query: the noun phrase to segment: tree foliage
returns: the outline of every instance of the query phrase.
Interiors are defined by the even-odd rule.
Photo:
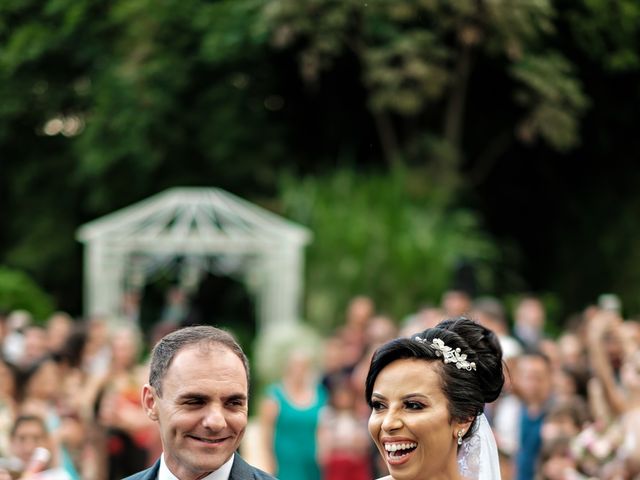
[[[309,227],[315,236],[307,252],[306,316],[316,325],[325,328],[334,326],[343,321],[342,314],[350,298],[362,293],[373,296],[381,310],[401,319],[426,303],[437,304],[443,291],[450,287],[457,266],[462,260],[474,266],[482,291],[492,291],[496,264],[499,259],[499,251],[490,237],[484,232],[477,216],[469,210],[453,207],[447,197],[439,195],[437,186],[430,185],[421,177],[411,176],[399,169],[389,176],[377,174],[357,175],[345,170],[326,177],[309,177],[301,180],[291,178],[284,183],[282,197],[284,212],[291,218]]]
[[[298,188],[331,192],[334,169],[377,170],[382,191],[384,172],[407,167],[407,180],[426,177],[444,212],[452,209],[452,197],[469,206],[492,205],[485,213],[506,212],[510,231],[520,215],[518,199],[543,198],[539,191],[523,193],[512,187],[522,175],[563,199],[538,223],[546,233],[555,213],[590,206],[577,231],[564,231],[569,222],[557,221],[547,249],[563,253],[555,264],[525,255],[521,256],[540,272],[539,289],[549,285],[577,301],[590,296],[606,278],[637,278],[635,262],[623,261],[630,227],[607,212],[594,215],[604,197],[623,203],[617,191],[636,191],[640,181],[626,169],[610,197],[601,192],[595,200],[587,187],[574,196],[561,194],[584,171],[603,178],[614,158],[633,167],[636,117],[640,11],[637,0],[304,0],[114,0],[4,0],[0,8],[0,263],[29,272],[65,309],[80,312],[81,250],[74,238],[79,224],[176,185],[214,185],[272,206],[284,171],[304,179]],[[608,232],[596,242],[601,251],[616,251],[616,266],[584,266],[589,275],[572,268],[586,254],[575,245],[597,228]],[[432,209],[414,196],[389,195],[388,201],[402,211],[410,204],[412,213],[394,225],[420,232],[418,211]],[[541,243],[534,226],[522,232],[520,243],[534,249]],[[354,288],[371,284],[354,277]],[[406,304],[389,304],[394,311],[406,309]],[[376,206],[373,192],[361,194]],[[430,169],[426,176],[416,174],[414,168]],[[311,212],[296,217],[312,223]],[[403,259],[406,251],[391,249]],[[415,255],[428,255],[416,246]],[[431,299],[431,289],[420,292]]]
[[[607,71],[615,73],[637,71],[640,67],[640,3],[634,0],[584,0],[579,2],[558,2],[566,3],[565,10],[566,22],[576,42],[576,46],[594,62],[604,67]]]
[[[588,103],[570,62],[549,44],[555,33],[553,20],[555,11],[550,1],[523,2],[510,0],[482,1],[399,0],[392,2],[384,0],[355,1],[317,0],[306,2],[294,0],[269,0],[265,8],[265,23],[275,46],[288,49],[297,56],[302,77],[309,83],[322,83],[324,73],[333,69],[338,61],[346,56],[357,62],[368,97],[369,108],[376,121],[379,138],[389,162],[395,164],[401,159],[415,163],[426,163],[440,152],[415,148],[427,134],[441,136],[453,149],[453,155],[444,158],[455,171],[458,156],[464,155],[462,146],[466,99],[475,63],[494,58],[503,63],[513,83],[511,92],[485,92],[494,95],[512,95],[522,108],[518,128],[511,134],[528,142],[538,135],[554,148],[562,150],[574,147],[579,143],[578,127],[580,119]]]
[[[54,304],[53,299],[38,286],[28,275],[21,271],[2,266],[0,266],[0,309],[9,312],[15,310],[25,310],[31,313],[36,321],[40,323],[44,321],[54,310]]]
[[[30,272],[77,312],[80,287],[80,247],[74,240],[78,225],[173,185],[215,185],[238,192],[274,192],[274,174],[285,160],[280,123],[272,121],[278,106],[267,102],[273,94],[274,77],[269,75],[269,56],[259,35],[252,30],[259,3],[254,0],[207,2],[198,0],[154,2],[141,0],[104,3],[91,0],[48,0],[44,2],[26,1],[1,2],[0,9],[0,188],[4,217],[0,245],[0,261]]]

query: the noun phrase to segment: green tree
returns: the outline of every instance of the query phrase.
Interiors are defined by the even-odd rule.
[[[261,3],[255,0],[209,1],[197,0],[154,2],[147,0],[131,0],[106,3],[93,0],[0,1],[0,200],[4,216],[0,236],[0,262],[29,271],[68,308],[79,313],[81,259],[79,246],[74,240],[78,225],[173,185],[216,185],[239,193],[270,194],[275,191],[276,173],[285,159],[281,124],[273,119],[280,106],[274,92],[269,55],[263,39],[252,30]]]
[[[42,322],[54,311],[54,303],[51,297],[42,290],[28,275],[21,271],[2,266],[0,266],[0,309],[8,312],[14,310],[26,310],[31,313],[37,322]]]
[[[393,0],[167,0],[159,2],[148,0],[4,0],[0,8],[0,263],[28,272],[63,307],[79,314],[81,282],[81,249],[74,239],[78,225],[174,185],[215,185],[272,206],[283,170],[300,178],[321,174],[329,178],[336,168],[385,172],[399,165],[410,167],[409,179],[443,187],[431,195],[443,197],[441,205],[485,206],[489,214],[512,207],[516,187],[498,201],[496,192],[511,184],[521,161],[528,181],[563,199],[548,209],[559,215],[552,233],[545,217],[526,239],[544,230],[548,245],[538,257],[521,256],[537,274],[537,288],[557,290],[578,306],[616,279],[627,288],[625,304],[633,298],[631,279],[637,278],[635,263],[628,261],[629,239],[636,237],[624,216],[611,215],[608,205],[621,205],[619,212],[632,212],[634,203],[621,193],[637,191],[638,183],[633,174],[637,95],[639,6],[637,0]],[[605,179],[615,161],[627,167],[594,198],[589,178],[576,189],[573,172],[584,171]],[[593,244],[610,255],[588,262]],[[569,232],[564,216],[581,219]],[[593,231],[607,231],[596,242]],[[427,175],[412,169],[429,166]],[[511,217],[505,230],[514,230]],[[582,88],[592,100],[590,109]]]
[[[640,3],[634,0],[583,0],[579,2],[571,1],[557,1],[558,7],[575,43],[576,50],[580,50],[593,62],[603,66],[609,73],[618,73],[636,71],[640,70]]]
[[[442,292],[449,287],[457,264],[463,259],[475,267],[481,291],[493,291],[496,264],[500,261],[499,249],[482,229],[476,214],[468,210],[453,207],[447,196],[439,193],[437,185],[425,184],[421,179],[396,169],[392,175],[371,174],[359,176],[345,170],[325,177],[292,178],[284,183],[281,196],[284,214],[309,227],[315,234],[307,253],[306,315],[313,324],[326,329],[342,322],[344,309],[351,297],[363,293],[374,297],[379,308],[398,319],[413,312],[424,303],[439,303]]]
[[[578,124],[587,102],[571,64],[559,51],[550,47],[554,34],[554,9],[550,1],[525,2],[509,0],[491,1],[387,0],[317,0],[302,2],[295,0],[269,0],[265,5],[264,23],[274,45],[285,49],[298,59],[301,75],[309,84],[322,84],[324,75],[345,59],[356,63],[367,94],[368,107],[375,120],[379,140],[389,166],[404,162],[411,164],[435,163],[435,171],[454,172],[466,154],[463,142],[467,95],[476,64],[498,61],[513,83],[507,92],[497,92],[485,84],[484,95],[511,95],[521,108],[515,129],[511,128],[509,137],[531,142],[539,136],[555,149],[568,149],[579,144]]]

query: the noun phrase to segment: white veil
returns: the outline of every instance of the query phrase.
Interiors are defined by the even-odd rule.
[[[461,475],[467,480],[501,480],[498,451],[494,436],[491,428],[484,414],[481,414],[477,419],[478,425],[471,437],[464,440],[458,451],[458,465]]]

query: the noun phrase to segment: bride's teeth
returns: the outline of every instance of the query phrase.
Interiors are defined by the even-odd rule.
[[[385,450],[389,452],[395,452],[401,450],[405,450],[417,447],[417,443],[400,443],[398,444],[385,444]]]

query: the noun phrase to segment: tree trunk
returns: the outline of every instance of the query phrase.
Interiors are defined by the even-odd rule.
[[[487,177],[501,156],[506,152],[513,142],[513,133],[510,129],[501,133],[490,142],[476,159],[473,163],[472,170],[469,172],[468,177],[473,185],[478,185],[485,181]]]
[[[466,97],[468,80],[470,74],[472,61],[472,46],[463,44],[455,70],[455,74],[451,93],[445,114],[444,127],[444,138],[456,151],[460,151]]]
[[[391,121],[388,114],[383,112],[374,112],[373,115],[385,160],[390,169],[391,168],[399,167],[401,162],[398,155],[398,147],[396,135]]]

